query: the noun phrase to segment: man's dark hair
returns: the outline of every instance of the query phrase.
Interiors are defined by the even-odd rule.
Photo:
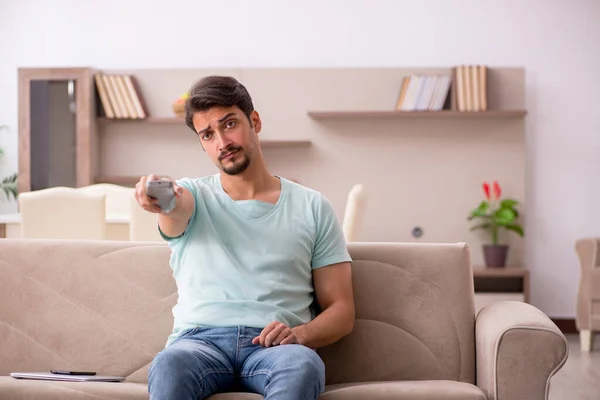
[[[196,133],[192,120],[195,112],[204,111],[216,106],[227,107],[237,106],[246,116],[250,122],[250,115],[254,109],[253,103],[250,95],[245,87],[233,77],[227,76],[207,76],[195,82],[189,92],[189,96],[185,104],[185,119],[186,125]]]

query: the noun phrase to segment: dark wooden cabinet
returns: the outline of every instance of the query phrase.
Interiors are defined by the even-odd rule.
[[[19,172],[18,193],[55,186],[64,186],[79,187],[88,185],[93,183],[96,156],[95,145],[95,99],[93,88],[93,70],[89,68],[19,68],[18,73],[19,89]]]

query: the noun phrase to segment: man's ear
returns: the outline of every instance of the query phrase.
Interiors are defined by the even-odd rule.
[[[262,126],[262,122],[261,121],[260,116],[256,110],[254,110],[250,115],[250,119],[253,128],[257,134],[261,131]]]

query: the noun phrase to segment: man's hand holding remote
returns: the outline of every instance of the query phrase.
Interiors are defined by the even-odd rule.
[[[168,177],[159,177],[155,175],[151,174],[151,175],[141,177],[139,182],[136,185],[136,189],[134,194],[137,201],[140,206],[145,210],[154,213],[161,213],[164,211],[159,207],[157,203],[157,199],[152,197],[148,195],[147,190],[147,183],[150,181],[168,181],[172,182],[173,186],[174,193],[176,198],[181,196],[183,192],[183,188],[177,185],[174,180]]]
[[[194,207],[194,198],[190,191],[183,187],[176,184],[176,183],[171,177],[160,177],[151,173],[150,175],[141,177],[139,182],[136,185],[134,195],[139,205],[145,210],[149,212],[159,214],[158,220],[160,228],[165,235],[173,237],[179,236],[185,231],[188,222],[192,215]],[[176,201],[175,207],[167,213],[158,206],[156,199],[149,196],[146,189],[148,181],[155,181],[157,180],[163,180],[172,182]]]

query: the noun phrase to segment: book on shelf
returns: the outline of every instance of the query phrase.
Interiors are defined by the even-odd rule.
[[[458,65],[455,70],[456,92],[456,109],[459,111],[466,111],[475,112],[488,110],[487,97],[487,67],[484,65]]]
[[[138,84],[134,76],[122,74],[114,74],[96,73],[94,78],[103,116],[109,119],[143,119],[148,117],[148,112]]]
[[[443,75],[434,75],[412,74],[403,78],[396,106],[396,111],[440,111],[445,108],[450,91],[451,77]]]

